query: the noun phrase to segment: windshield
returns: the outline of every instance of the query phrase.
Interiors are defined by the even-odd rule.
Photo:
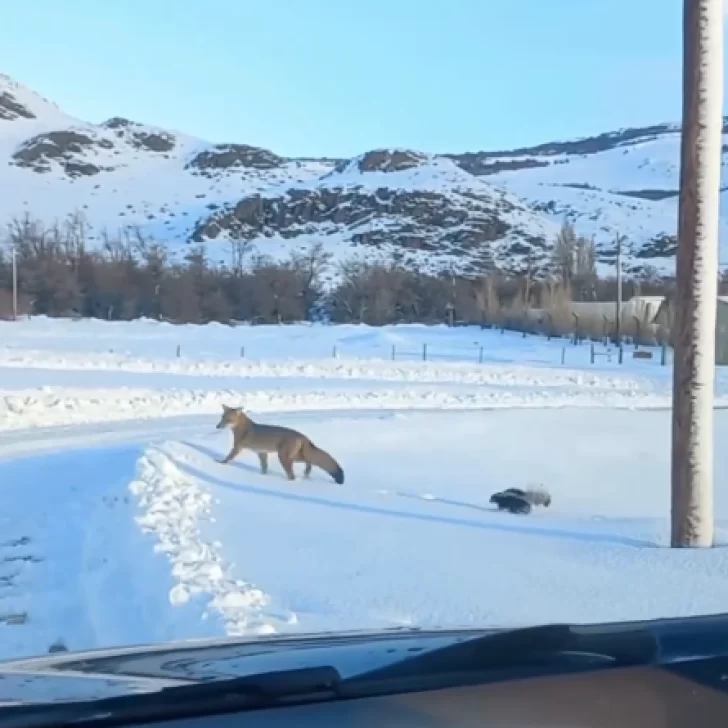
[[[699,81],[718,101],[683,109],[682,3],[670,0],[490,3],[462,0],[450,8],[398,0],[182,4],[172,13],[153,2],[98,5],[35,1],[3,9],[0,97],[0,659],[204,638],[380,630],[522,627],[553,622],[595,623],[728,612],[728,561],[726,556],[728,439],[728,291],[719,207],[722,82],[715,71]],[[696,179],[708,202],[696,212],[680,189]],[[698,140],[703,153],[681,164],[681,150]],[[680,130],[697,119],[705,120],[696,136]]]

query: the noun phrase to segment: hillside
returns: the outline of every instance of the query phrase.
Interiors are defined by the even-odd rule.
[[[271,151],[240,143],[214,144],[187,135],[117,117],[96,125],[70,117],[51,102],[6,76],[0,75],[0,180],[4,193],[0,199],[0,219],[7,221],[28,214],[50,224],[80,209],[89,225],[89,241],[131,225],[181,251],[192,242],[207,242],[211,259],[229,262],[232,239],[275,258],[319,241],[340,261],[355,255],[369,260],[395,255],[407,266],[432,272],[446,269],[472,275],[496,267],[510,271],[544,267],[559,224],[568,216],[580,234],[595,237],[601,264],[611,266],[615,233],[626,235],[629,243],[628,266],[635,271],[648,266],[667,272],[672,269],[677,206],[679,127],[667,124],[610,133],[587,139],[551,143],[517,150],[460,154],[428,154],[410,150],[372,149],[351,160],[282,158]]]

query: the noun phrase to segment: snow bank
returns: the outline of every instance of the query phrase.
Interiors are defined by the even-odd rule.
[[[243,407],[254,412],[344,410],[468,410],[519,408],[599,407],[643,409],[670,408],[670,395],[631,389],[613,391],[575,386],[570,388],[475,388],[470,392],[456,392],[434,389],[373,389],[369,391],[339,391],[328,389],[277,392],[269,390],[209,390],[109,389],[101,390],[63,389],[31,390],[0,394],[0,430],[9,430],[100,422],[153,419],[186,415],[217,414],[223,403]],[[728,398],[717,403],[728,406]]]
[[[388,382],[439,383],[454,383],[505,386],[532,386],[547,387],[578,386],[616,390],[636,390],[650,385],[648,378],[627,374],[608,374],[569,368],[551,368],[519,365],[487,364],[473,364],[465,362],[406,362],[394,363],[379,361],[342,360],[295,361],[277,362],[217,361],[150,359],[110,354],[81,355],[75,354],[54,355],[41,351],[25,350],[21,353],[0,350],[0,368],[58,370],[82,372],[103,371],[207,377],[238,377],[242,379],[271,378],[296,378],[314,380],[364,379]]]
[[[136,480],[130,484],[130,490],[137,497],[142,513],[136,520],[143,531],[154,535],[156,542],[155,551],[163,553],[168,557],[175,583],[169,594],[170,604],[174,607],[193,604],[202,600],[199,618],[206,621],[213,614],[222,619],[225,631],[230,635],[251,634],[268,634],[276,631],[276,621],[295,625],[295,615],[272,620],[270,616],[271,598],[260,589],[239,579],[230,576],[230,569],[219,554],[220,542],[205,542],[200,535],[200,522],[205,519],[210,520],[211,494],[194,480],[184,476],[162,449],[150,448],[139,461]]]

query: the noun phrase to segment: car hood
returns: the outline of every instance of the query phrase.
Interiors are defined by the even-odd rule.
[[[482,635],[485,630],[399,630],[312,634],[175,642],[158,645],[59,653],[41,657],[0,662],[0,705],[33,705],[93,700],[159,691],[167,687],[239,677],[263,672],[329,665],[336,668],[344,678],[393,663],[412,655]]]

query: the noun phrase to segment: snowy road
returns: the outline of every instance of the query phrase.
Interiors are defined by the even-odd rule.
[[[508,625],[548,621],[596,621],[724,611],[728,598],[728,455],[728,409],[716,409],[716,523],[719,548],[706,552],[665,550],[668,532],[671,370],[658,359],[590,362],[590,347],[471,328],[318,326],[263,327],[175,326],[154,322],[54,321],[37,319],[0,325],[0,535],[0,657],[43,653],[60,638],[72,649],[235,634],[415,626]],[[347,476],[343,487],[316,470],[311,481],[286,482],[274,458],[266,477],[257,472],[257,457],[249,455],[226,467],[214,461],[229,449],[230,433],[214,431],[222,403],[243,405],[259,420],[298,428],[341,461]],[[488,500],[493,490],[541,483],[553,493],[553,505],[524,517],[492,512]],[[728,371],[717,371],[716,408],[728,406]]]
[[[169,638],[189,636],[190,625],[176,632],[175,614],[168,614],[168,591],[174,585],[164,556],[154,559],[153,544],[141,534],[134,519],[136,508],[129,487],[146,444],[158,437],[173,437],[200,430],[195,418],[186,418],[184,422],[128,423],[38,429],[31,432],[0,433],[0,613],[0,656],[39,654],[60,638],[72,648],[136,642],[146,634],[169,634]]]
[[[655,547],[667,541],[669,412],[570,409],[485,412],[317,412],[260,415],[260,420],[298,427],[342,461],[348,477],[339,487],[318,470],[310,481],[286,482],[274,460],[268,476],[257,473],[257,460],[249,455],[229,467],[214,462],[229,446],[229,434],[214,431],[215,418],[208,416],[3,433],[0,437],[0,471],[3,538],[0,548],[0,655],[43,653],[59,637],[75,648],[254,632],[409,626],[506,625],[549,620],[591,621],[720,611],[728,601],[728,551],[722,548],[696,556]],[[555,502],[526,518],[491,512],[487,497],[496,489],[536,482],[549,487]],[[717,505],[719,539],[728,543],[728,454],[719,453]],[[719,411],[717,439],[728,437],[728,417]]]
[[[274,614],[295,613],[300,630],[381,626],[512,625],[548,620],[589,621],[719,611],[728,601],[728,550],[718,549],[697,560],[690,554],[655,547],[667,543],[669,504],[669,413],[607,410],[541,410],[468,413],[390,413],[364,416],[345,413],[287,418],[340,458],[348,474],[345,487],[337,487],[322,473],[310,482],[286,483],[276,467],[265,477],[256,472],[256,459],[250,456],[231,468],[213,462],[229,444],[217,434],[163,447],[166,469],[175,477],[191,482],[211,496],[210,521],[203,521],[201,538],[220,543],[219,555],[229,564],[228,577],[243,579],[270,596]],[[537,482],[553,492],[553,505],[526,518],[491,512],[488,499],[493,490]],[[727,456],[719,455],[718,530],[720,540],[728,541]],[[728,435],[728,418],[719,413],[718,437]]]

